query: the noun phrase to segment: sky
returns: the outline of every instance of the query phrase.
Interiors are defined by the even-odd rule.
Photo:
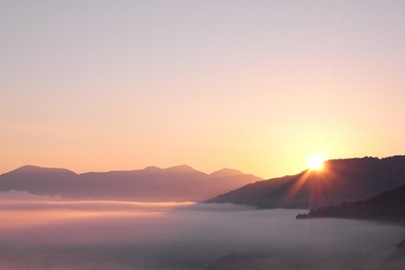
[[[62,167],[78,172],[140,169],[152,165],[164,168],[185,163],[198,170],[209,173],[226,167],[233,168],[265,178],[294,174],[305,169],[307,156],[313,153],[324,153],[327,158],[343,158],[368,156],[385,157],[405,153],[405,1],[301,1],[296,0],[284,1],[124,1],[88,0],[34,1],[2,0],[0,6],[0,174],[27,164],[49,167]]]

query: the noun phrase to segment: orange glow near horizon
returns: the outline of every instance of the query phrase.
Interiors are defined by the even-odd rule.
[[[225,1],[212,7],[202,8],[200,1],[180,1],[175,8],[169,8],[161,15],[161,4],[140,4],[135,0],[123,6],[120,1],[99,1],[97,5],[85,4],[71,5],[69,1],[58,1],[33,7],[29,2],[2,1],[2,36],[10,37],[2,40],[1,58],[0,140],[1,174],[29,164],[43,167],[64,168],[80,173],[116,170],[136,170],[151,166],[163,168],[186,164],[202,172],[211,173],[224,168],[231,168],[266,179],[295,174],[306,168],[305,159],[309,151],[326,151],[329,158],[348,158],[370,156],[381,158],[405,153],[405,90],[403,51],[405,45],[403,21],[405,6],[399,1],[388,1],[383,6],[377,1],[326,1],[308,6],[302,1],[282,5],[277,1],[255,1],[254,5],[244,1]],[[56,14],[66,14],[62,21]]]

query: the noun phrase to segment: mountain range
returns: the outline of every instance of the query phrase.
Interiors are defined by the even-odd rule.
[[[187,165],[176,166],[164,169],[156,167],[147,167],[141,170],[100,172],[91,172],[79,174],[66,169],[46,168],[27,165],[4,174],[0,175],[0,192],[17,191],[24,191],[34,195],[59,196],[66,200],[121,200],[144,201],[203,201],[209,203],[228,203],[248,205],[258,208],[293,208],[312,209],[329,205],[338,205],[344,202],[353,202],[363,200],[384,192],[405,185],[405,156],[394,156],[380,159],[372,157],[330,160],[325,162],[323,170],[305,170],[298,174],[265,180],[250,174],[244,174],[237,170],[225,169],[209,174],[198,171]]]
[[[311,209],[327,205],[333,205],[340,204],[345,201],[353,201],[364,200],[370,197],[395,188],[405,185],[405,156],[394,156],[381,159],[372,157],[330,160],[325,162],[323,170],[306,170],[296,175],[259,181],[255,183],[248,184],[240,188],[221,195],[207,201],[207,203],[229,203],[249,205],[259,208],[294,208]]]
[[[148,167],[142,170],[97,172],[78,174],[67,169],[47,168],[28,165],[0,175],[0,192],[17,191],[23,191],[35,195],[61,196],[64,200],[120,200],[143,201],[202,201],[247,184],[262,179],[250,174],[244,174],[237,170],[225,169],[209,174],[198,171],[189,166],[184,165],[161,169],[157,167]]]

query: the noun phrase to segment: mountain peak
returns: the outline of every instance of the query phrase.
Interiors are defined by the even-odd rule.
[[[77,174],[67,169],[61,168],[50,168],[37,166],[31,165],[26,165],[12,171],[12,172],[17,173],[50,173],[48,172],[57,173],[64,173]]]
[[[26,165],[22,166],[14,170],[14,171],[23,172],[32,172],[44,169],[45,168],[37,166],[31,165]]]
[[[232,176],[244,174],[238,170],[234,169],[225,168],[214,172],[209,175],[212,176]]]
[[[146,171],[158,171],[162,169],[156,166],[148,166],[143,169]]]
[[[170,167],[165,170],[169,171],[182,172],[187,172],[196,171],[195,169],[188,165],[183,165],[185,164],[181,165]]]

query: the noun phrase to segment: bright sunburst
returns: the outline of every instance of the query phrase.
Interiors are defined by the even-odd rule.
[[[307,165],[310,170],[322,170],[324,166],[325,156],[324,154],[313,154],[309,156],[307,160]]]

